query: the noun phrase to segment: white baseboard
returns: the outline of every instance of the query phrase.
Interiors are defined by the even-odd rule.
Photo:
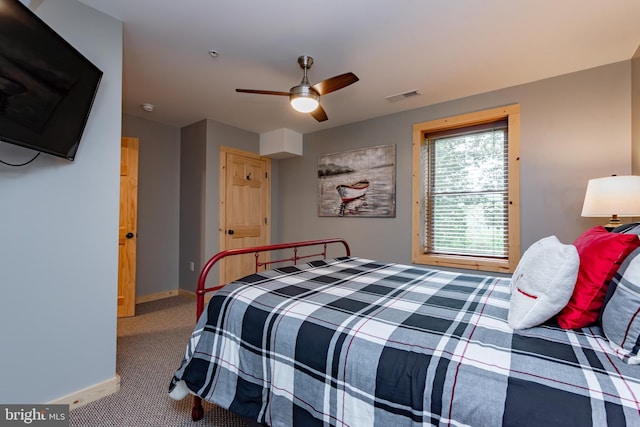
[[[120,389],[120,377],[117,373],[114,378],[105,381],[62,397],[48,403],[51,404],[68,404],[70,409],[74,409],[80,407],[116,392]]]

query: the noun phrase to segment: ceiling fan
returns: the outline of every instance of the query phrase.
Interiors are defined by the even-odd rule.
[[[300,84],[291,88],[289,92],[247,89],[236,89],[236,92],[260,94],[283,96],[288,96],[292,107],[298,111],[305,113],[310,113],[319,123],[328,119],[327,115],[323,108],[319,103],[320,96],[339,90],[360,80],[354,73],[348,72],[322,81],[314,85],[310,85],[307,76],[307,70],[313,65],[313,58],[307,55],[298,57],[298,63],[305,73]]]

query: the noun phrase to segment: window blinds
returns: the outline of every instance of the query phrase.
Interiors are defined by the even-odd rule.
[[[425,197],[425,252],[430,253],[508,258],[508,132],[506,120],[443,133],[427,135],[423,151],[423,161]]]

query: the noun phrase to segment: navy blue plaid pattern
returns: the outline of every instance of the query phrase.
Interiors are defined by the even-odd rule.
[[[508,278],[450,272],[348,257],[261,272],[232,283],[214,294],[193,333],[182,364],[176,372],[171,387],[182,380],[195,395],[242,415],[273,426],[469,426],[595,426],[640,425],[640,370],[617,359],[597,326],[574,331],[548,325],[515,332],[507,324],[510,295]]]

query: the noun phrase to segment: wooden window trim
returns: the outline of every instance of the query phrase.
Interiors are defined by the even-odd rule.
[[[412,168],[412,263],[420,264],[506,273],[512,273],[520,260],[520,201],[519,197],[520,155],[520,108],[518,104],[507,106],[414,124],[413,129]],[[426,134],[491,122],[502,119],[508,119],[508,159],[509,165],[508,178],[509,186],[508,195],[509,199],[508,216],[509,225],[508,248],[508,259],[497,259],[475,256],[461,256],[430,254],[424,253],[424,240],[423,227],[424,215],[423,184],[424,180],[421,161],[422,147],[425,142]]]

